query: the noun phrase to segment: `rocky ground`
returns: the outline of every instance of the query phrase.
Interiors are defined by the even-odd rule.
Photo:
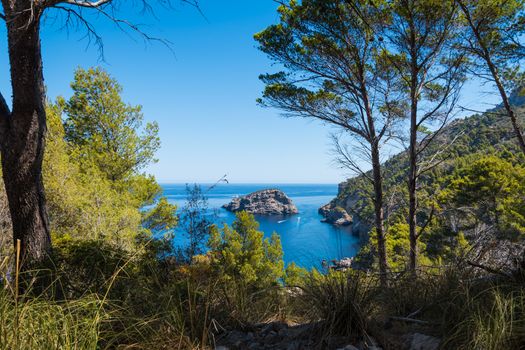
[[[366,339],[351,339],[347,337],[323,337],[317,329],[316,325],[308,324],[291,325],[281,322],[272,322],[253,326],[249,329],[242,331],[237,330],[226,332],[216,337],[217,345],[214,350],[268,350],[272,349],[285,350],[319,349],[334,350],[384,350],[373,337],[366,337]],[[419,333],[410,333],[399,336],[394,336],[394,343],[390,342],[388,349],[411,350],[439,350],[440,340],[437,338]]]
[[[229,203],[222,207],[232,212],[245,211],[253,214],[262,215],[288,215],[297,214],[298,212],[297,208],[289,197],[281,191],[276,189],[267,189],[254,192],[243,197],[235,198]]]

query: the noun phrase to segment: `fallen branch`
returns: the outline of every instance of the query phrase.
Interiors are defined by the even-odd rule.
[[[423,308],[419,308],[419,309],[411,313],[406,317],[408,318],[412,318],[419,314],[421,312]]]
[[[505,277],[509,278],[513,277],[509,274],[499,270],[477,263],[471,261],[467,261],[468,264],[474,267],[482,269],[490,273],[499,275]]]
[[[389,316],[390,320],[394,321],[398,321],[410,323],[415,323],[425,325],[434,325],[437,323],[422,320],[406,317]]]

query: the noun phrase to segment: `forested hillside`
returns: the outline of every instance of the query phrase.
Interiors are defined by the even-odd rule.
[[[487,173],[499,177],[505,177],[508,171],[512,177],[522,170],[523,157],[519,152],[513,131],[501,109],[496,109],[453,121],[442,130],[433,143],[426,150],[421,160],[430,164],[429,170],[421,179],[419,191],[425,208],[419,212],[421,222],[425,222],[432,214],[430,229],[421,239],[425,242],[429,242],[434,246],[428,246],[428,254],[433,258],[438,258],[443,251],[444,230],[448,232],[446,236],[446,244],[453,244],[450,238],[465,233],[471,242],[476,242],[479,237],[480,226],[473,224],[466,213],[452,210],[454,205],[448,195],[453,185],[456,192],[467,191],[467,184],[452,184],[458,176],[474,176],[472,172],[485,166]],[[373,222],[373,206],[370,200],[372,189],[369,181],[362,175],[350,179],[340,184],[338,196],[319,211],[324,213],[335,208],[343,208],[353,217],[354,233],[360,235],[363,241],[368,242]],[[390,158],[384,164],[385,193],[388,199],[386,212],[389,224],[399,227],[399,220],[406,208],[407,199],[406,186],[406,177],[408,169],[408,158],[406,150]],[[474,189],[469,203],[487,201],[492,193],[487,193],[486,188]],[[520,222],[525,214],[519,207],[522,186],[519,182],[507,190],[516,191],[518,215]],[[483,230],[496,231],[495,222],[481,218],[477,218],[489,227]],[[523,107],[516,104],[516,110],[520,120],[525,120]],[[517,237],[524,233],[522,227],[516,227],[512,237]],[[502,188],[493,188],[493,192],[500,192]],[[500,236],[502,240],[510,236]],[[403,250],[409,249],[406,245]]]
[[[431,173],[424,177],[422,190],[429,191],[434,190],[433,186],[442,184],[444,177],[451,174],[453,170],[466,160],[493,154],[504,154],[508,156],[518,153],[513,131],[501,110],[497,109],[480,114],[476,114],[462,119],[457,119],[444,128],[436,140],[428,149],[425,154],[425,158],[436,157],[436,161]],[[345,208],[355,219],[357,224],[362,221],[365,225],[373,220],[367,211],[366,205],[363,201],[368,196],[359,194],[369,193],[370,188],[363,176],[356,176],[340,184],[337,198],[328,204],[328,208],[337,206]],[[385,186],[392,192],[404,186],[408,164],[407,154],[405,150],[384,162]],[[525,111],[522,106],[518,106],[517,111],[521,120],[525,120]]]

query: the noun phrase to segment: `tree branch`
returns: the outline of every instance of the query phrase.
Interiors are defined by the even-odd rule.
[[[90,43],[93,37],[95,42],[99,49],[103,58],[103,44],[101,36],[99,35],[89,21],[88,21],[75,9],[70,7],[66,7],[58,5],[54,5],[53,8],[64,11],[66,13],[66,17],[64,27],[69,27],[70,23],[75,21],[85,27],[87,33],[86,33],[85,37],[87,37]]]
[[[1,19],[5,21],[6,21],[6,17],[5,16],[3,13],[0,13],[0,19]]]
[[[484,111],[472,109],[462,106],[458,106],[459,109],[463,111],[474,112],[472,113],[483,114],[489,114],[497,116],[506,116],[506,113],[501,113],[489,111]]]
[[[435,211],[435,207],[433,205],[429,216],[424,224],[416,235],[416,239],[420,239],[419,238],[424,232],[428,226],[431,222],[434,216]]]
[[[352,171],[358,175],[363,177],[368,180],[372,184],[374,184],[374,179],[372,179],[368,173],[362,170],[362,169],[358,164],[358,162],[353,159],[351,155],[346,146],[342,145],[339,138],[333,133],[331,136],[334,147],[334,153],[336,157],[335,161],[343,168],[347,168]]]
[[[509,278],[511,275],[505,272],[492,268],[488,266],[471,261],[467,261],[467,264],[471,265],[471,266],[482,269],[492,274],[494,274]]]
[[[408,317],[404,317],[390,316],[389,318],[394,321],[399,321],[403,322],[414,323],[424,325],[436,324],[431,322],[417,319],[410,318]]]
[[[93,9],[112,22],[123,32],[129,35],[127,29],[134,33],[138,34],[146,41],[154,41],[159,42],[173,52],[170,41],[151,36],[142,30],[139,25],[120,18],[116,17],[114,8],[115,4],[114,0],[44,0],[43,8],[55,8],[66,12],[67,16],[66,21],[66,27],[74,20],[83,25],[87,31],[86,37],[90,39],[94,37],[96,43],[100,50],[102,58],[104,57],[102,37],[98,35],[93,24],[90,23],[84,16],[82,12],[82,8],[88,8]],[[195,7],[204,18],[204,14],[199,6],[198,0],[180,0],[180,2]],[[144,10],[151,10],[151,6],[148,4],[148,0],[139,0],[143,5]],[[160,2],[166,5],[171,4],[170,0]]]
[[[111,2],[113,0],[100,0],[92,2],[88,1],[69,0],[61,1],[64,3],[83,7],[92,8],[96,8],[102,6]]]

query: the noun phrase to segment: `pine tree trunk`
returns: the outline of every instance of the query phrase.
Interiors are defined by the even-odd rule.
[[[388,283],[388,269],[385,238],[384,227],[383,196],[383,183],[379,153],[379,149],[377,142],[373,142],[371,150],[374,186],[374,192],[375,194],[374,199],[375,221],[379,265],[380,275],[380,281],[382,286],[386,286]]]
[[[417,269],[417,258],[418,254],[417,245],[417,223],[416,219],[417,211],[417,160],[415,142],[411,143],[409,153],[410,154],[409,159],[410,165],[408,179],[409,203],[409,215],[408,219],[409,229],[410,253],[409,266],[409,270],[415,274]],[[413,133],[416,134],[417,131]]]
[[[409,230],[410,252],[409,263],[409,270],[415,275],[417,272],[417,259],[418,255],[417,244],[417,223],[416,219],[417,211],[417,172],[418,156],[417,152],[418,112],[418,66],[416,50],[416,40],[414,35],[414,31],[412,28],[411,53],[411,76],[410,97],[411,101],[410,120],[409,161],[408,183],[409,201],[409,214],[408,218]]]
[[[4,6],[7,19],[8,44],[13,98],[12,112],[4,118],[0,125],[2,129],[1,150],[3,176],[13,225],[13,235],[15,246],[17,240],[21,240],[21,254],[25,268],[42,261],[50,254],[51,243],[42,177],[42,163],[44,151],[44,139],[46,131],[45,98],[39,32],[39,10],[27,11],[31,6],[31,1],[23,2],[10,3],[11,7]]]

